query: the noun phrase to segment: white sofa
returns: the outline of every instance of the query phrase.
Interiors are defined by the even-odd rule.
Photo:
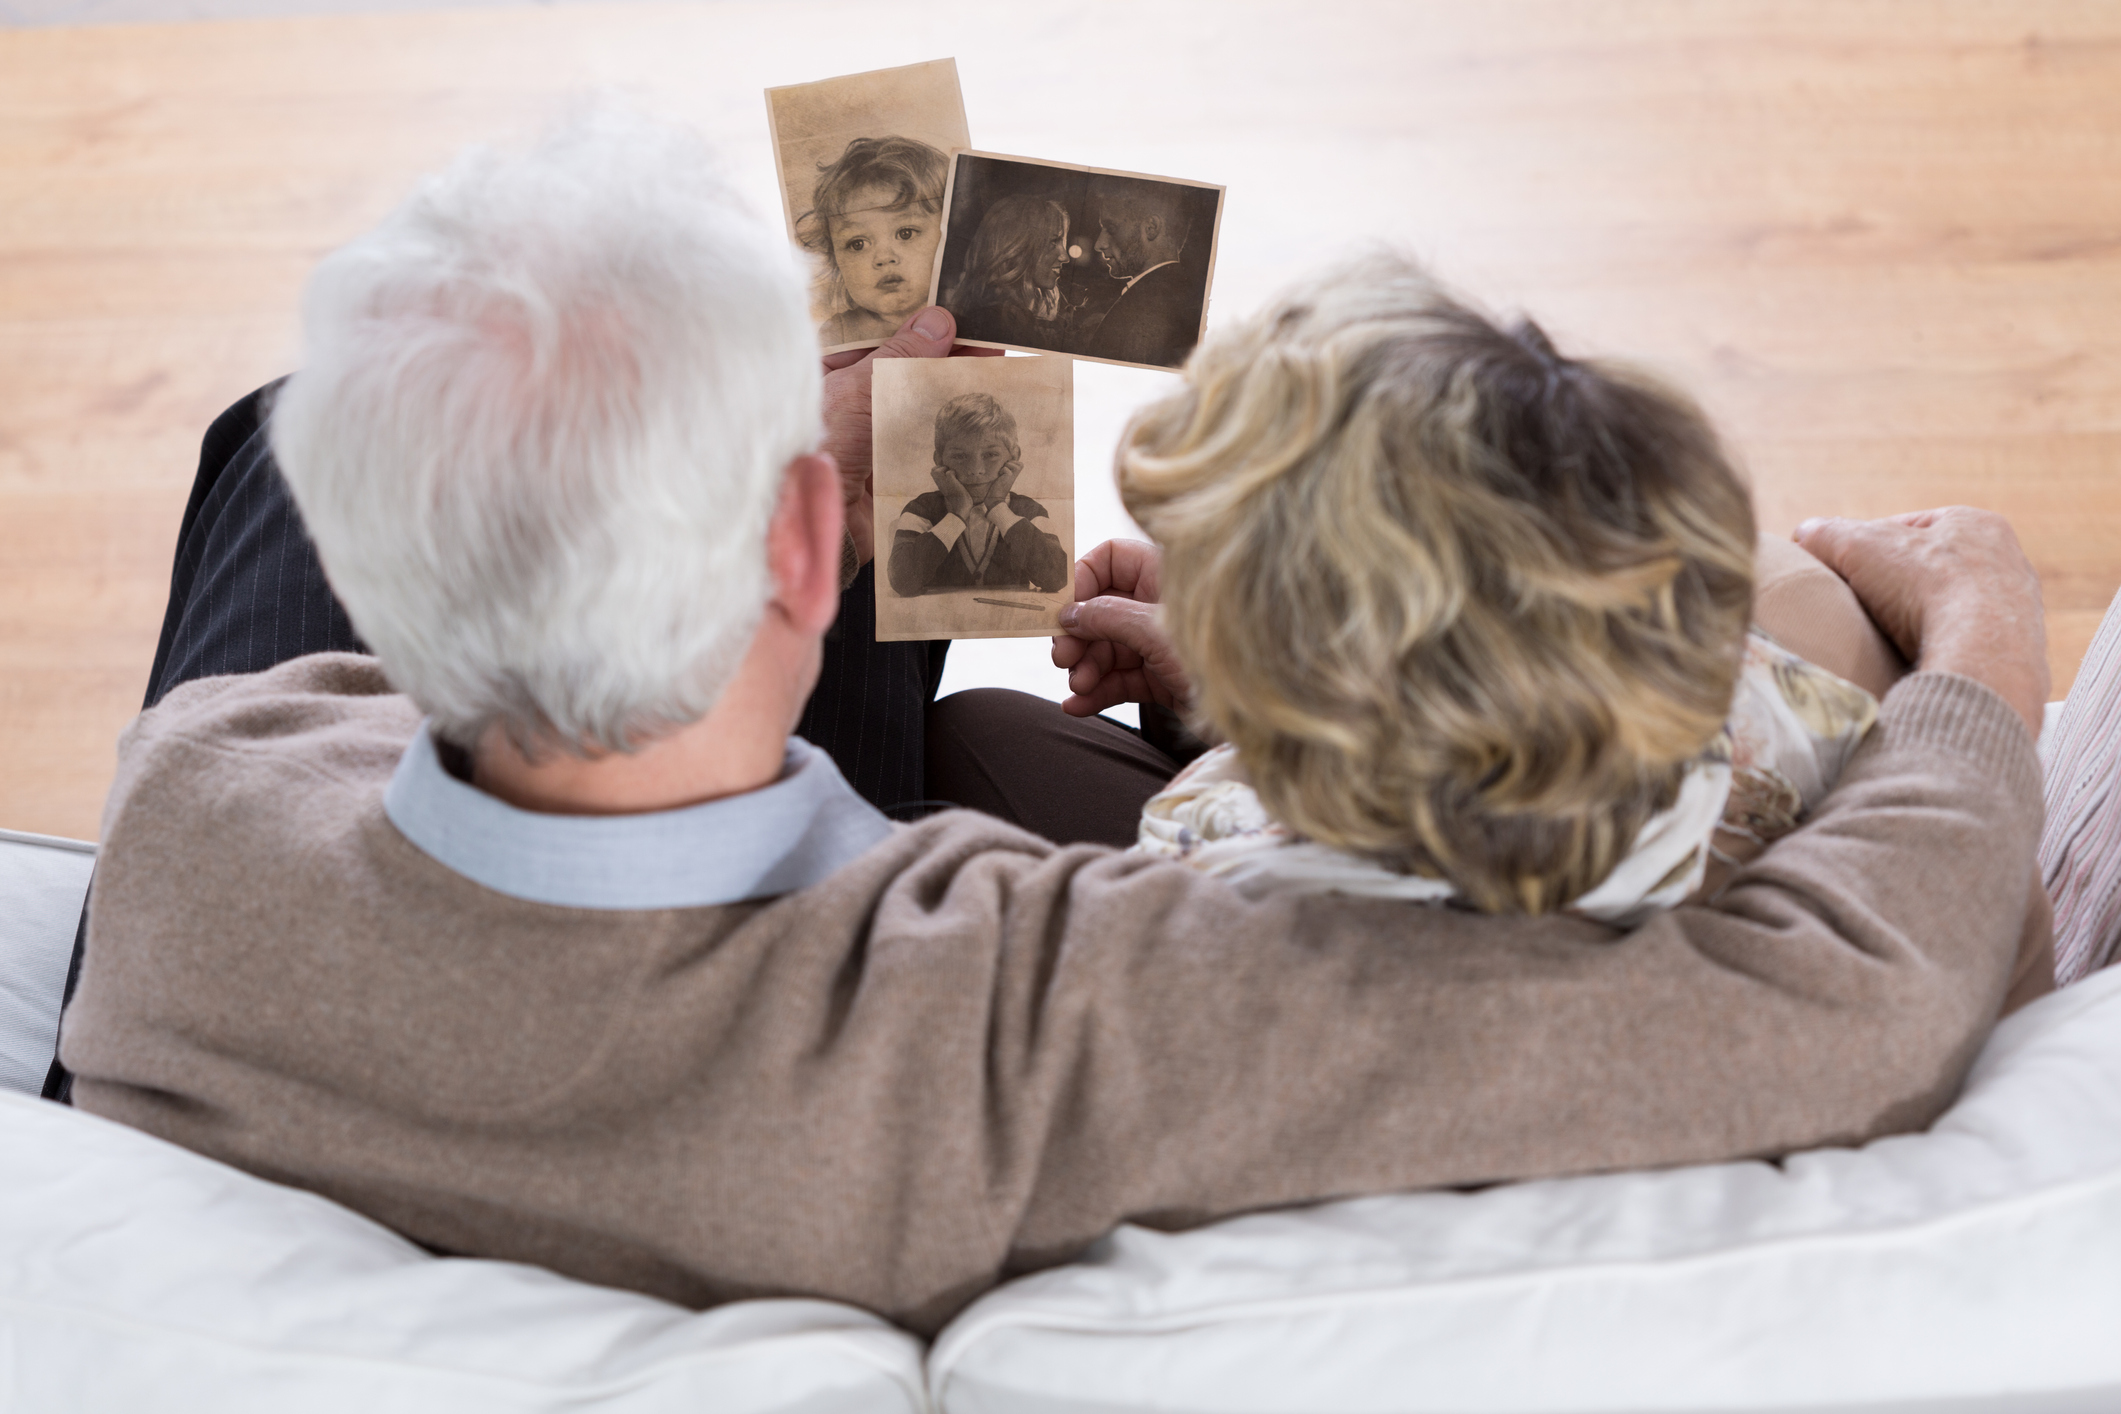
[[[0,1097],[0,1411],[255,1411],[943,1411],[947,1414],[1115,1414],[1119,1411],[1865,1411],[1869,1414],[2053,1414],[2121,1410],[2121,966],[2019,1012],[1989,1042],[1959,1103],[1928,1133],[1786,1159],[1367,1199],[1238,1219],[1177,1236],[1122,1228],[1076,1264],[1014,1282],[975,1303],[929,1348],[862,1311],[817,1301],[748,1301],[701,1314],[508,1263],[435,1258],[354,1213],[99,1119],[17,1093]],[[88,857],[85,846],[0,834],[0,1075],[13,1091],[42,1076]]]

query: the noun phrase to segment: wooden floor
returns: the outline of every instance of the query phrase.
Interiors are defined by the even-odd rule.
[[[1382,240],[1413,248],[1491,305],[1534,311],[1567,350],[1627,353],[1699,393],[1745,458],[1769,526],[1817,513],[1872,514],[1956,501],[1991,506],[2013,518],[2043,573],[2058,694],[2121,576],[2121,5],[1830,0],[1813,3],[1079,3],[1072,6],[716,2],[0,32],[0,827],[94,837],[117,733],[137,707],[162,610],[173,538],[203,427],[223,405],[297,360],[296,302],[307,267],[466,142],[526,131],[587,87],[614,87],[704,128],[763,210],[774,210],[762,87],[955,53],[976,143],[992,149],[1228,183],[1215,309],[1250,309],[1285,278],[1339,251]]]

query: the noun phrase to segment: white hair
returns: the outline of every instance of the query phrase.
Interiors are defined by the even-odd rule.
[[[644,120],[604,111],[577,122],[519,156],[476,148],[422,185],[379,225],[323,260],[304,296],[306,363],[281,392],[271,419],[272,445],[338,598],[392,681],[430,715],[443,738],[467,745],[498,723],[525,749],[629,750],[709,712],[742,661],[771,591],[764,544],[786,465],[820,440],[820,369],[799,260],[787,241],[744,209],[695,138]]]

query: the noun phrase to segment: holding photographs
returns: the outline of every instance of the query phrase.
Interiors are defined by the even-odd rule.
[[[880,359],[873,372],[878,641],[944,638],[1047,636],[1057,631],[1058,610],[1073,598],[1072,366],[1064,359]]]
[[[954,60],[944,60],[767,90],[768,108],[789,231],[819,259],[811,309],[824,352],[877,345],[907,317],[928,302],[951,150],[970,146]]]
[[[1060,353],[1101,361],[1164,368],[1177,368],[1197,342],[1203,327],[1221,210],[1222,187],[970,151],[952,160],[944,236],[933,299],[956,315],[961,342]]]

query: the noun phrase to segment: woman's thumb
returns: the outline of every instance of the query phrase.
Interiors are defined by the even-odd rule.
[[[1163,646],[1164,637],[1156,621],[1156,606],[1118,596],[1102,596],[1064,606],[1059,615],[1060,626],[1074,637],[1092,641],[1112,641],[1133,649],[1147,657]]]

